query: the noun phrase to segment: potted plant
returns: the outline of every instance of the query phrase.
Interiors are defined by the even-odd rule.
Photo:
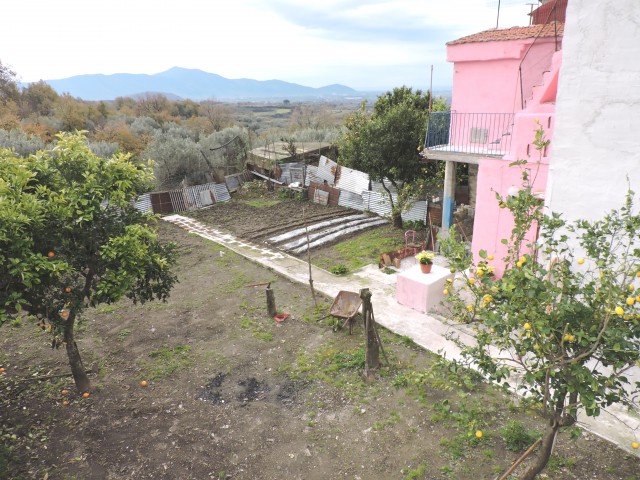
[[[433,252],[429,252],[424,250],[420,252],[414,257],[418,260],[422,273],[430,273],[433,262],[435,255]]]

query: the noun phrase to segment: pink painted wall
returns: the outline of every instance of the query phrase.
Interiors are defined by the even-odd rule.
[[[510,210],[500,208],[496,196],[496,192],[505,198],[510,188],[519,188],[522,183],[521,168],[529,168],[535,177],[534,190],[543,193],[546,188],[549,160],[552,144],[544,152],[538,152],[533,144],[535,133],[540,124],[545,131],[546,138],[551,139],[553,134],[558,74],[562,61],[561,52],[556,52],[553,38],[532,47],[523,66],[523,90],[527,92],[525,109],[521,108],[518,66],[532,40],[474,43],[448,46],[448,59],[454,62],[454,80],[452,110],[465,113],[496,112],[515,112],[511,136],[511,149],[503,158],[484,158],[480,160],[477,182],[476,206],[472,250],[475,261],[479,260],[478,251],[485,250],[495,258],[491,263],[500,277],[504,271],[503,257],[507,254],[506,246],[501,243],[502,238],[509,238],[513,225],[513,219]],[[526,167],[508,167],[514,160],[525,160],[529,162]]]
[[[504,263],[501,259],[506,256],[507,250],[506,246],[501,243],[501,239],[509,238],[513,225],[513,218],[511,212],[506,208],[500,208],[495,192],[506,198],[510,188],[514,187],[519,188],[522,184],[522,174],[521,168],[529,168],[536,179],[534,185],[534,191],[544,192],[548,174],[548,163],[530,164],[520,167],[509,167],[509,163],[502,159],[490,158],[481,159],[478,177],[478,188],[472,247],[472,251],[475,262],[479,261],[478,252],[483,249],[495,257],[493,261],[489,262],[495,269],[497,277],[504,273]]]
[[[458,112],[481,113],[495,113],[516,112],[522,109],[520,99],[520,82],[518,76],[518,68],[533,39],[503,41],[477,42],[449,45],[447,49],[447,60],[454,63],[453,94],[451,110]],[[554,39],[546,38],[537,40],[527,55],[522,65],[523,73],[523,88],[526,98],[530,97],[533,86],[541,82],[543,72],[549,69],[555,48]]]

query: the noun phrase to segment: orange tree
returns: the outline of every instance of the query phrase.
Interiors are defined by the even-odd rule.
[[[631,392],[639,387],[625,377],[625,372],[640,362],[640,250],[639,246],[640,216],[634,206],[634,192],[629,192],[624,205],[598,221],[581,220],[569,225],[558,213],[546,214],[542,203],[532,192],[531,171],[523,167],[523,187],[516,196],[496,199],[513,213],[515,225],[510,238],[502,241],[508,246],[505,273],[500,279],[494,276],[490,255],[480,250],[478,263],[472,261],[453,235],[445,242],[445,250],[452,268],[461,272],[457,280],[446,288],[447,304],[454,319],[474,326],[477,340],[475,345],[462,345],[464,358],[490,379],[518,391],[539,407],[548,424],[543,434],[539,453],[521,478],[532,479],[546,467],[559,428],[576,423],[578,411],[593,417],[615,402],[637,408]],[[539,238],[535,241],[527,240],[539,227]],[[537,144],[544,145],[542,133],[538,132]]]
[[[133,209],[133,200],[148,188],[152,181],[151,168],[131,162],[128,155],[117,155],[108,159],[98,157],[90,151],[82,134],[59,134],[56,147],[25,158],[20,158],[12,151],[0,149],[0,324],[17,316],[32,317],[52,338],[52,348],[65,347],[78,391],[86,392],[91,387],[75,341],[74,328],[77,321],[87,308],[103,303],[112,303],[125,296],[140,302],[156,299],[165,300],[177,278],[170,272],[175,260],[175,244],[161,244],[152,225],[153,217]]]

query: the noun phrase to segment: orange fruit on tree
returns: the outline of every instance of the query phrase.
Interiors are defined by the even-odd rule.
[[[140,382],[140,386],[142,387],[146,387],[148,386],[148,382],[144,380]]]
[[[71,293],[72,290],[71,287],[66,287],[65,290],[66,293]]]
[[[86,393],[83,393],[83,397],[85,398],[89,398],[90,394],[88,392],[84,392]]]
[[[61,313],[61,317],[66,319],[69,315],[69,312],[65,310],[64,309]]]
[[[67,395],[69,393],[68,390],[64,389],[61,391],[62,396],[63,395]]]
[[[69,402],[65,400],[64,402],[63,400],[63,405],[66,406],[70,405],[69,404]]]
[[[56,254],[52,251],[49,251],[47,255],[49,258],[53,258],[55,255]]]
[[[3,374],[5,372],[5,368],[4,367],[0,367],[0,374]]]

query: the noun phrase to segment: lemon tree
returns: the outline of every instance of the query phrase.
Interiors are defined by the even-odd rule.
[[[633,192],[628,192],[625,204],[596,222],[583,220],[569,224],[557,213],[547,214],[542,203],[532,192],[531,169],[516,161],[523,170],[523,186],[517,195],[496,199],[513,213],[514,225],[510,238],[502,241],[509,247],[502,278],[495,277],[487,251],[479,251],[479,262],[473,262],[460,246],[450,245],[458,240],[450,236],[447,252],[452,269],[462,272],[457,281],[447,286],[447,304],[454,319],[474,326],[477,340],[475,345],[463,347],[464,358],[492,380],[511,387],[532,401],[548,420],[538,455],[521,478],[532,479],[546,466],[559,428],[575,424],[579,412],[594,417],[615,402],[639,408],[630,393],[640,386],[631,384],[624,372],[640,362],[640,246],[639,242],[640,219]],[[543,133],[538,130],[536,142],[541,149],[545,143]]]
[[[82,134],[59,134],[56,147],[22,159],[10,150],[0,150],[0,324],[19,316],[33,319],[51,338],[52,349],[62,347],[66,350],[74,380],[79,391],[86,392],[91,388],[77,346],[74,331],[78,319],[90,307],[103,303],[112,303],[125,296],[140,302],[156,299],[165,300],[177,278],[170,271],[175,261],[174,244],[160,244],[152,224],[154,218],[133,208],[133,200],[150,187],[153,176],[149,167],[132,162],[129,156],[119,154],[107,159],[94,155],[88,147]]]

